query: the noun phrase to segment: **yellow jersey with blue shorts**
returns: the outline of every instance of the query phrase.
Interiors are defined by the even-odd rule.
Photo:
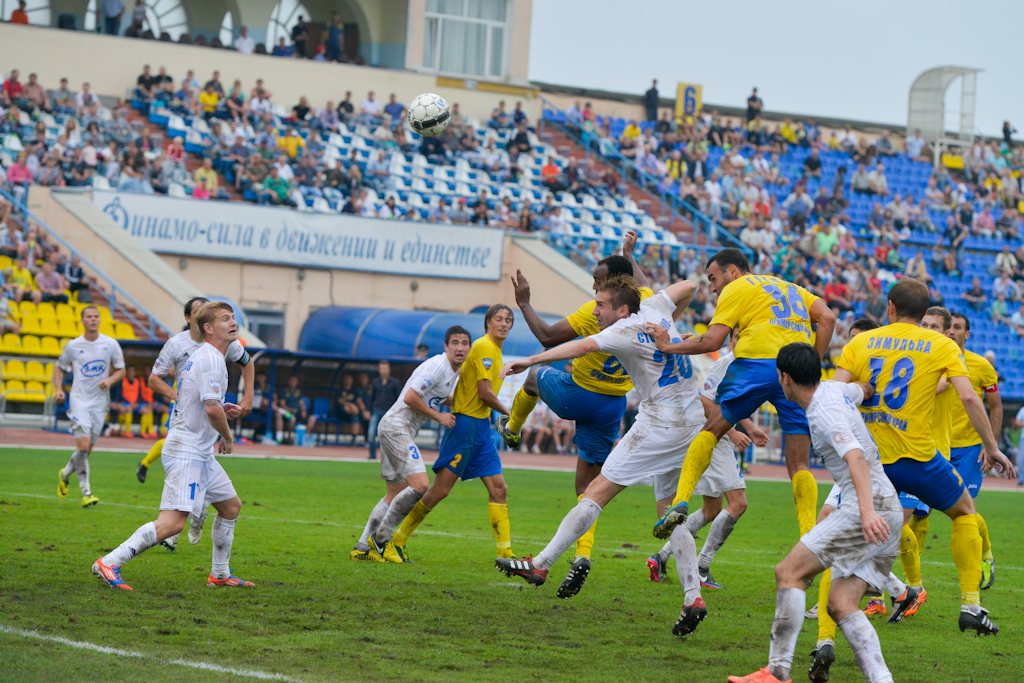
[[[932,424],[936,401],[936,388],[941,377],[949,378],[968,375],[967,367],[957,344],[940,333],[907,323],[896,323],[858,334],[846,345],[837,366],[852,373],[852,380],[871,384],[875,389],[875,395],[862,403],[860,409],[866,425],[878,446],[881,460],[888,476],[900,493],[905,508],[917,507],[918,500],[933,508],[947,510],[955,504],[965,488],[962,479],[947,459],[938,451]]]
[[[952,421],[951,462],[964,479],[969,492],[974,498],[978,495],[983,479],[981,458],[983,449],[982,438],[974,428],[958,396],[952,407]],[[994,368],[985,357],[965,349],[963,355],[969,371],[972,387],[979,398],[983,400],[986,394],[998,393],[998,376]]]
[[[536,376],[539,396],[550,409],[562,419],[575,421],[576,425],[573,440],[581,459],[592,464],[603,464],[609,455],[619,434],[621,421],[626,407],[625,395],[633,386],[628,373],[614,356],[600,352],[593,352],[574,360],[571,375],[549,366],[540,367]],[[576,334],[586,337],[598,334],[600,330],[594,313],[596,302],[591,300],[565,319]],[[653,295],[653,291],[646,286],[639,289],[642,302]]]
[[[720,294],[711,325],[719,324],[739,330],[739,338],[734,353],[735,357],[721,383],[716,400],[725,419],[733,425],[748,417],[766,401],[772,403],[778,413],[781,427],[786,434],[809,434],[806,415],[798,405],[787,400],[778,381],[776,361],[779,350],[790,343],[800,342],[813,344],[815,336],[811,326],[809,310],[818,297],[801,287],[776,277],[748,274],[728,284]]]
[[[491,408],[481,400],[478,391],[478,382],[484,380],[489,381],[495,394],[499,392],[502,382],[500,372],[503,365],[501,348],[490,336],[485,334],[474,342],[461,368],[459,380],[454,393],[452,411],[456,419],[455,426],[447,430],[441,443],[439,456],[433,467],[434,472],[447,468],[464,480],[485,476],[501,475],[502,469],[490,423]]]

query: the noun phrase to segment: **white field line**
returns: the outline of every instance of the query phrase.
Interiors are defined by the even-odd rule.
[[[240,515],[239,518],[248,521],[256,521],[289,524],[301,524],[353,529],[362,529],[366,525],[325,521],[259,517]],[[493,536],[482,534],[473,534],[417,529],[416,534],[456,538],[478,541],[492,540]],[[604,552],[643,554],[648,551],[638,548],[622,547],[625,542],[619,541],[612,541]],[[729,547],[729,552],[749,554],[767,554],[778,555],[780,559],[786,555],[785,551],[746,549]],[[0,495],[27,497],[53,500],[53,496],[38,494],[0,491]],[[100,505],[105,505],[154,511],[155,507],[101,501]],[[547,538],[519,536],[517,540],[522,542],[545,543],[551,540]],[[921,564],[949,567],[956,566],[951,562],[939,562],[922,560]],[[1013,567],[999,564],[998,569],[1002,571],[1024,571],[1024,567]],[[762,566],[751,563],[720,560],[716,558],[715,562],[727,564],[745,564],[749,566]]]
[[[150,659],[158,662],[215,672],[229,674],[235,676],[265,680],[274,680],[301,683],[296,679],[280,674],[248,669],[238,669],[205,662],[198,662],[181,659],[169,660],[143,654],[139,652],[114,648],[83,641],[78,641],[58,636],[44,635],[35,630],[25,630],[0,624],[0,633],[56,643],[80,649],[106,654],[129,658]]]

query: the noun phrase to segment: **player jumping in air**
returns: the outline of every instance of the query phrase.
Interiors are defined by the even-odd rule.
[[[404,547],[417,527],[439,502],[445,498],[460,478],[464,481],[479,477],[488,491],[488,516],[495,538],[498,556],[512,557],[511,536],[507,502],[507,491],[500,458],[491,433],[490,414],[492,410],[507,416],[509,411],[496,396],[503,382],[499,375],[502,365],[501,347],[515,321],[510,307],[495,303],[485,314],[485,335],[474,341],[461,369],[453,400],[452,413],[455,417],[455,425],[444,434],[438,458],[432,466],[436,476],[434,482],[405,518],[401,527],[390,539],[396,547]],[[388,539],[377,535],[378,540],[386,543]]]
[[[240,406],[224,402],[228,380],[225,356],[231,343],[237,339],[237,326],[231,306],[223,302],[210,302],[202,306],[195,314],[199,328],[204,332],[204,344],[192,353],[178,380],[178,399],[162,454],[165,478],[158,519],[141,526],[124,542],[109,554],[96,560],[92,567],[93,573],[111,587],[131,590],[121,575],[121,567],[139,554],[181,531],[188,516],[213,504],[218,514],[212,526],[212,568],[206,584],[212,587],[253,587],[253,583],[234,576],[229,563],[235,527],[241,504],[230,479],[213,453],[231,454],[234,439],[227,421],[239,416]]]
[[[371,512],[359,541],[350,554],[351,559],[401,563],[408,559],[404,545],[395,545],[391,539],[393,531],[413,509],[427,491],[430,483],[415,438],[423,424],[430,418],[450,430],[456,425],[456,417],[451,413],[437,411],[440,406],[448,402],[459,378],[459,372],[471,349],[472,341],[469,332],[460,326],[452,326],[445,332],[444,353],[435,355],[418,366],[407,381],[397,401],[380,420],[377,431],[381,447],[381,475],[386,483],[386,496],[379,501]]]
[[[626,406],[625,394],[634,387],[615,356],[595,351],[573,361],[571,374],[548,366],[531,369],[513,401],[510,418],[498,418],[498,430],[510,448],[518,447],[528,417],[540,398],[561,419],[576,421],[574,442],[579,450],[576,465],[575,490],[578,500],[600,471],[619,435],[621,422]],[[530,305],[530,285],[520,271],[512,280],[517,304],[532,332],[547,349],[580,337],[596,334],[600,331],[594,313],[595,301],[589,301],[568,317],[549,326]],[[638,235],[631,231],[626,234],[623,245],[623,256],[613,255],[599,261],[593,272],[594,292],[609,277],[617,275],[633,276],[640,285],[641,301],[653,294],[642,271],[632,257]],[[595,529],[591,528],[579,538],[569,572],[558,589],[558,597],[569,598],[579,593],[590,571]]]
[[[772,276],[751,275],[746,257],[738,249],[728,248],[718,252],[708,261],[707,272],[710,283],[719,296],[713,320],[704,334],[673,343],[665,330],[654,333],[659,350],[667,354],[693,355],[717,351],[724,345],[732,329],[739,328],[739,340],[735,349],[735,356],[719,388],[716,400],[719,410],[708,419],[703,429],[691,445],[672,505],[654,527],[654,535],[665,539],[687,518],[689,498],[712,459],[715,446],[740,420],[747,418],[767,400],[776,407],[785,438],[784,457],[792,482],[800,533],[805,533],[814,525],[818,487],[809,469],[810,443],[806,418],[802,410],[784,397],[774,365],[778,349],[791,342],[812,342],[822,358],[827,353],[836,317],[826,303],[803,288]]]
[[[73,376],[68,415],[71,421],[76,447],[66,466],[59,471],[58,497],[67,497],[70,473],[76,472],[82,496],[82,507],[90,507],[99,503],[99,498],[93,495],[90,487],[88,459],[97,440],[103,430],[110,403],[109,388],[125,376],[125,365],[122,351],[117,341],[98,332],[101,319],[98,308],[89,305],[80,314],[85,333],[67,343],[53,367],[54,400],[59,404],[65,401],[63,386],[64,374],[70,371]]]

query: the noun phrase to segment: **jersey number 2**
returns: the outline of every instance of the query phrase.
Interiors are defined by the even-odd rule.
[[[861,407],[878,407],[884,397],[885,406],[892,411],[898,411],[906,404],[909,395],[908,386],[916,369],[912,358],[901,358],[893,366],[890,378],[886,384],[884,391],[880,394],[876,392],[872,398],[864,401]],[[870,357],[869,362],[869,367],[871,371],[870,383],[872,387],[877,389],[877,382],[884,365],[885,357]]]
[[[692,377],[692,366],[687,355],[665,355],[659,350],[654,353],[653,360],[656,362],[664,362],[665,364],[661,375],[658,382],[660,388],[678,383],[682,379],[688,379]],[[683,340],[677,337],[671,339],[671,343],[679,343]]]

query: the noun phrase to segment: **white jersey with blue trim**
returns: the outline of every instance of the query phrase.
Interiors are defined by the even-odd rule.
[[[405,384],[397,400],[381,419],[379,428],[400,430],[410,436],[415,436],[427,418],[414,411],[404,400],[409,390],[416,392],[431,409],[439,410],[441,405],[453,392],[459,377],[459,370],[453,369],[446,355],[441,353],[423,362],[416,368]]]
[[[84,335],[74,338],[67,343],[56,362],[57,366],[64,372],[72,372],[72,387],[69,395],[70,403],[69,410],[70,414],[106,412],[109,405],[109,389],[100,388],[100,382],[109,377],[112,372],[124,368],[125,364],[122,350],[117,341],[106,335],[101,334],[93,341],[87,340]]]
[[[196,342],[192,337],[189,329],[172,336],[163,346],[152,370],[153,374],[162,378],[166,377],[173,368],[176,383],[180,384],[180,380],[185,365],[193,353],[203,345],[203,341]],[[226,356],[229,361],[238,362],[246,356],[246,351],[239,341],[235,340],[229,345]]]

